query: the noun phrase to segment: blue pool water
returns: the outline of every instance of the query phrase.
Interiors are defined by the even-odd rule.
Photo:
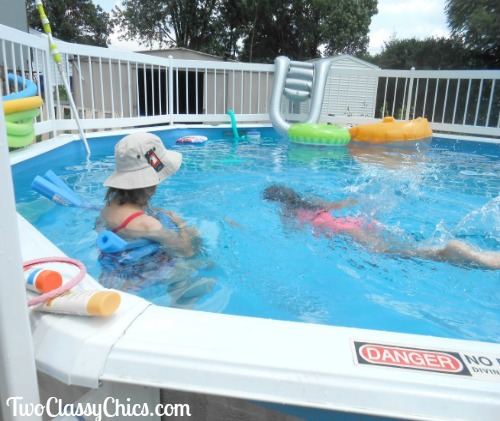
[[[415,147],[353,146],[338,148],[312,147],[291,144],[268,128],[261,129],[261,141],[234,143],[230,130],[214,129],[172,130],[159,133],[166,145],[183,153],[184,161],[178,173],[161,185],[152,205],[173,210],[198,227],[205,241],[207,266],[200,268],[196,275],[215,279],[214,289],[188,302],[187,308],[249,316],[495,342],[500,341],[500,272],[455,266],[447,263],[375,253],[342,236],[327,238],[313,235],[310,228],[284,224],[277,205],[262,200],[261,190],[273,183],[285,184],[304,194],[334,200],[354,197],[356,205],[337,213],[376,219],[387,226],[391,236],[410,246],[437,247],[451,238],[459,238],[485,249],[500,251],[500,145],[439,139]],[[68,255],[83,261],[96,280],[104,276],[95,244],[97,235],[93,230],[97,212],[58,206],[32,191],[29,186],[35,175],[52,169],[80,195],[98,206],[102,205],[105,192],[102,183],[114,168],[113,147],[119,137],[90,139],[92,162],[86,162],[82,144],[73,143],[13,167],[18,211]],[[163,279],[148,280],[150,269],[133,279],[133,292],[161,305],[170,305],[173,299]],[[202,145],[177,145],[174,140],[187,134],[207,135],[210,141]],[[161,272],[152,275],[161,279]]]

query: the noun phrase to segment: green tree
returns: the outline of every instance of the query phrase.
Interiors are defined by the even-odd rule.
[[[389,69],[410,69],[413,67],[419,70],[468,69],[474,67],[480,67],[478,63],[475,64],[474,56],[465,47],[459,38],[442,38],[431,37],[421,40],[415,38],[398,40],[394,36],[387,42],[385,42],[381,53],[375,56],[370,60],[382,68]]]
[[[500,28],[499,24],[500,14],[500,2],[497,0],[447,0],[445,10],[447,15],[448,23],[453,35],[461,39],[466,47],[478,55],[483,56],[483,60],[490,61],[493,67],[500,65]]]
[[[277,55],[286,55],[297,61],[319,57],[321,48],[330,54],[343,53],[360,54],[366,51],[368,40],[367,36],[371,19],[376,12],[377,0],[311,0],[307,2],[298,0],[124,0],[120,8],[115,8],[113,12],[113,22],[122,29],[121,39],[134,39],[149,47],[155,44],[171,47],[183,47],[218,55],[222,55],[247,61],[272,62]]]
[[[344,53],[359,55],[365,52],[368,44],[368,32],[372,16],[377,13],[377,0],[311,0],[307,2],[300,0],[270,0],[262,3],[255,11],[256,17],[253,22],[255,35],[251,41],[248,29],[243,40],[243,59],[249,61],[270,62],[278,55],[285,55],[295,60],[304,60],[321,57],[321,50],[330,55]]]
[[[219,18],[217,23],[220,42],[224,47],[224,52],[225,56],[235,59],[241,54],[241,47],[240,42],[243,37],[248,35],[251,44],[254,37],[255,21],[258,17],[257,11],[261,8],[261,3],[266,3],[262,0],[256,0],[252,1],[246,0],[222,0],[221,2]]]
[[[51,26],[53,36],[68,42],[106,47],[109,41],[109,35],[112,30],[109,14],[103,11],[101,7],[93,4],[91,0],[44,0],[43,5]],[[35,0],[27,0],[26,3],[29,27],[42,31],[43,30]]]
[[[121,8],[116,6],[112,13],[113,17],[113,23],[122,29],[121,39],[129,40],[133,39],[150,48],[156,43],[160,46],[187,48],[210,53],[220,53],[225,47],[219,42],[218,38],[222,30],[218,20],[220,12],[220,0],[214,0],[124,0]]]
[[[358,56],[366,53],[369,40],[368,34],[372,17],[377,13],[378,0],[358,0],[336,1],[326,0],[322,2],[325,9],[325,14],[321,22],[321,27],[322,41],[326,46],[326,52],[329,55],[342,54],[349,54]]]
[[[297,32],[299,26],[297,22],[297,8],[292,7],[294,2],[293,0],[284,1],[272,0],[261,2],[261,5],[253,11],[253,19],[247,23],[247,27],[243,36],[243,47],[241,56],[241,60],[253,62],[272,62],[277,55],[285,55],[296,59],[302,55],[304,37],[296,38]]]

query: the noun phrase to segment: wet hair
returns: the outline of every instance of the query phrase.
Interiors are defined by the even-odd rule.
[[[148,205],[150,198],[155,194],[156,190],[156,186],[153,186],[144,188],[127,190],[110,187],[108,189],[105,196],[105,200],[107,204],[114,202],[118,203],[120,205],[127,203],[136,204],[142,206]]]
[[[297,192],[290,188],[279,184],[275,184],[268,187],[263,191],[263,198],[266,200],[277,202],[293,208],[312,209],[317,209],[318,205],[306,201],[299,196]]]

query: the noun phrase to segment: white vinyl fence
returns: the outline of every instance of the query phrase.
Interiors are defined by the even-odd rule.
[[[86,131],[131,127],[181,123],[229,123],[228,110],[233,110],[238,122],[269,123],[269,105],[274,81],[274,65],[209,61],[182,60],[55,41],[64,61],[81,123]],[[479,136],[500,137],[500,70],[488,71],[434,71],[366,69],[344,69],[332,66],[329,79],[336,81],[326,85],[322,121],[343,124],[355,124],[373,121],[387,115],[392,115],[398,119],[427,118],[435,131],[439,131]],[[14,72],[36,82],[44,102],[43,111],[35,126],[37,134],[51,137],[65,131],[77,132],[76,120],[67,100],[67,95],[55,72],[46,37],[28,34],[0,25],[0,64],[3,74]],[[301,114],[288,114],[290,120],[301,121]],[[289,107],[303,111],[303,107]],[[370,80],[370,89],[365,88]]]

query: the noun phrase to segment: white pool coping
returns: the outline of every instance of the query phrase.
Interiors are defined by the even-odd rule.
[[[159,307],[122,292],[122,303],[117,313],[109,318],[92,318],[56,315],[30,311],[36,365],[39,370],[67,384],[97,388],[102,381],[142,385],[315,408],[410,419],[441,420],[497,420],[500,413],[500,344],[488,343],[368,330],[262,319]],[[418,358],[426,357],[428,367],[439,371],[432,371],[364,363],[354,346],[355,342],[385,345],[388,356],[384,362],[390,362],[390,346],[411,348],[415,364]],[[23,260],[64,254],[22,217],[18,217]],[[450,359],[461,360],[467,373],[453,374],[446,372]],[[88,275],[79,287],[85,288],[102,288]],[[439,358],[444,358],[442,368],[437,367]]]
[[[110,318],[91,318],[31,312],[36,364],[39,370],[67,384],[97,388],[101,380],[165,388],[316,408],[404,418],[446,420],[457,419],[496,420],[500,411],[500,345],[496,344],[376,331],[261,319],[158,307],[131,295],[122,293],[123,302],[118,312]],[[480,364],[468,364],[469,370],[490,368],[490,374],[468,376],[372,365],[357,364],[353,341],[453,352],[493,363],[493,367]],[[63,254],[23,218],[19,217],[23,260],[39,257],[42,249],[44,256]],[[81,286],[87,288],[101,287],[88,275]]]

